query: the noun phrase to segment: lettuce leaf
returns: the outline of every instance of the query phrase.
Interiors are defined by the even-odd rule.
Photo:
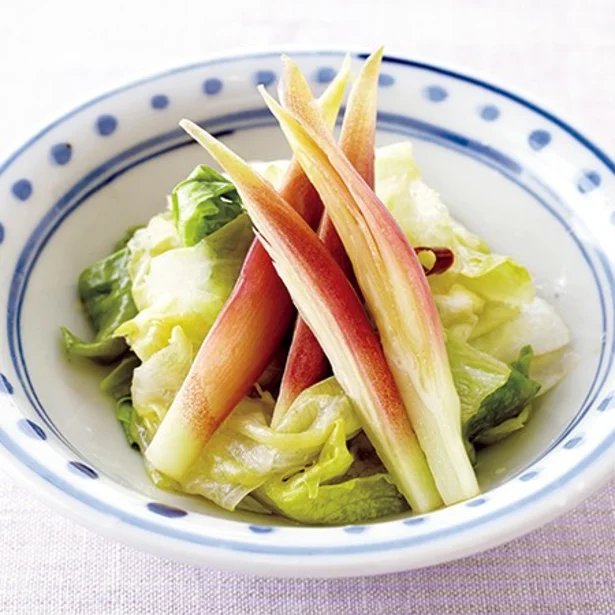
[[[132,352],[128,352],[125,356],[107,375],[101,382],[100,387],[102,391],[117,400],[121,399],[130,395],[134,370],[141,364],[139,360]]]
[[[242,211],[242,203],[234,185],[226,178],[207,166],[199,164],[188,177],[174,188],[171,197],[171,205],[174,221],[182,243],[186,247],[194,246],[207,236],[218,230],[237,217]]]
[[[116,403],[115,415],[123,430],[128,444],[134,448],[140,449],[137,433],[139,418],[132,403],[131,394],[131,386],[134,372],[141,362],[132,352],[128,352],[124,357],[102,381],[100,387],[102,391],[115,399]]]
[[[132,401],[140,417],[144,430],[145,443],[149,444],[187,374],[193,361],[194,348],[181,326],[175,326],[164,346],[154,353],[138,367],[134,371],[131,389]]]
[[[121,426],[128,444],[134,449],[143,451],[141,444],[141,438],[139,434],[141,427],[139,417],[135,409],[130,396],[119,399],[116,403],[115,416]]]
[[[567,328],[553,307],[542,298],[537,297],[531,302],[522,306],[519,315],[493,329],[489,333],[474,338],[471,343],[481,350],[488,353],[502,361],[508,363],[516,358],[524,346],[531,345],[537,356],[549,354],[568,346],[570,342],[570,335]]]
[[[518,416],[506,420],[498,425],[483,432],[476,437],[476,444],[483,446],[488,446],[498,442],[524,427],[529,419],[531,413],[532,405],[528,403],[522,410]]]
[[[87,268],[80,274],[78,282],[78,294],[96,333],[94,340],[90,342],[84,341],[65,328],[61,328],[64,344],[68,355],[74,357],[84,357],[103,363],[113,362],[123,355],[127,349],[126,343],[120,338],[114,337],[114,333],[121,324],[135,316],[137,312],[131,293],[131,280],[128,273],[129,251],[124,246],[112,254],[96,262]]]
[[[254,497],[284,516],[302,523],[335,525],[361,523],[389,515],[398,514],[408,510],[407,504],[387,474],[380,473],[329,484],[347,473],[353,463],[354,459],[347,447],[345,430],[340,422],[336,422],[315,463],[287,479],[279,476],[269,480],[255,492]]]
[[[552,352],[534,357],[530,367],[530,378],[540,384],[541,388],[538,395],[541,396],[558,384],[574,367],[578,359],[577,355],[567,346],[561,348]]]
[[[440,318],[445,329],[458,338],[462,340],[468,340],[473,333],[478,323],[484,309],[486,303],[483,299],[460,284],[453,284],[446,294],[435,294],[434,297]]]
[[[274,404],[273,398],[267,395],[256,398],[244,398],[214,436],[182,482],[182,490],[202,495],[228,510],[234,510],[244,497],[275,476],[288,477],[302,470],[319,456],[335,425],[343,432],[345,438],[349,438],[357,433],[360,427],[349,400],[334,378],[329,378],[304,391],[293,404],[277,429],[269,427],[270,419]]]
[[[511,370],[506,383],[483,400],[477,413],[470,417],[464,424],[464,433],[469,442],[473,442],[483,434],[509,420],[518,417],[526,406],[537,394],[540,389],[540,384],[532,380],[529,376],[530,365],[534,354],[530,345],[522,348],[517,359],[511,364]]]
[[[446,294],[453,284],[461,284],[484,300],[516,306],[525,304],[534,298],[534,289],[529,271],[511,258],[492,253],[484,242],[453,219],[437,193],[423,182],[414,160],[410,142],[403,142],[378,149],[376,153],[376,192],[390,211],[413,246],[445,247],[451,249],[456,257],[453,267],[444,274],[430,277],[430,284],[435,294]]]
[[[446,342],[449,361],[455,384],[460,399],[462,424],[466,423],[479,412],[482,402],[505,385],[511,374],[511,369],[504,363],[487,354],[476,349],[450,332],[447,332],[447,338]]]
[[[174,328],[180,326],[196,352],[232,290],[253,237],[250,221],[246,214],[242,214],[192,247],[180,247],[179,235],[165,214],[152,219],[147,227],[137,232],[129,244],[131,259],[128,267],[133,283],[133,292],[139,313],[116,330],[116,335],[125,337],[131,348],[142,361],[146,361],[157,352],[167,346]]]

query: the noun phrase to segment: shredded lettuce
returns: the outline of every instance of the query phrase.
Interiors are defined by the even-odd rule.
[[[242,211],[242,203],[234,185],[226,178],[205,165],[198,165],[188,177],[174,188],[171,197],[171,205],[175,224],[183,246],[190,247],[196,245],[205,237],[215,232],[237,217]]]

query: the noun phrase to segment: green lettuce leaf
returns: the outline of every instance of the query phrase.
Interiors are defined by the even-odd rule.
[[[467,439],[472,443],[485,432],[494,428],[511,419],[518,417],[530,401],[536,396],[540,389],[540,384],[532,380],[529,376],[530,365],[534,354],[530,345],[521,349],[518,359],[512,363],[511,370],[506,383],[483,400],[477,413],[470,417],[464,424],[464,432]]]
[[[476,443],[482,446],[488,446],[496,443],[524,427],[529,419],[532,405],[528,403],[523,409],[518,416],[504,421],[498,425],[481,433],[476,439]]]
[[[447,351],[455,385],[460,399],[462,424],[466,423],[479,412],[482,403],[493,394],[505,385],[511,374],[511,369],[504,363],[487,354],[476,349],[450,332],[447,332]]]
[[[387,474],[379,474],[351,479],[329,484],[347,474],[354,460],[347,447],[345,430],[341,422],[336,422],[315,463],[287,479],[279,476],[269,480],[255,492],[255,497],[280,514],[296,521],[307,524],[323,524],[332,525],[362,523],[388,515],[398,514],[408,510],[407,504]]]
[[[131,281],[128,271],[129,253],[127,248],[123,247],[112,254],[96,262],[82,272],[78,281],[78,293],[96,333],[94,340],[89,342],[83,340],[65,328],[61,329],[66,350],[69,356],[84,357],[104,363],[113,362],[123,355],[127,349],[126,343],[120,338],[114,337],[114,333],[121,324],[135,316],[137,312],[131,293]]]
[[[101,382],[100,388],[105,393],[117,400],[130,396],[133,373],[140,363],[139,359],[132,353],[128,352],[124,358],[113,368]]]
[[[205,237],[220,229],[239,215],[242,211],[242,203],[234,185],[227,179],[212,169],[204,165],[198,165],[188,177],[174,188],[171,197],[171,204],[174,220],[183,245],[189,247],[196,245]]]
[[[140,443],[138,435],[139,419],[132,402],[131,393],[131,388],[134,370],[138,368],[140,361],[132,352],[128,352],[125,356],[102,381],[100,387],[102,391],[117,400],[115,414],[124,432],[127,442],[134,448],[140,449]]]
[[[115,415],[121,426],[128,444],[132,447],[138,450],[144,451],[146,449],[142,445],[142,439],[138,432],[141,428],[139,417],[135,409],[130,396],[117,400]]]

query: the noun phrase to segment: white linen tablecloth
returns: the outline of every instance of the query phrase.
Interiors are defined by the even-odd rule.
[[[538,99],[613,150],[615,145],[615,2],[611,0],[518,0],[514,1],[462,0],[311,0],[299,3],[288,0],[149,1],[107,0],[103,3],[62,0],[0,0],[0,160],[45,123],[90,97],[133,78],[181,64],[194,62],[209,54],[262,46],[341,46],[370,49],[384,43],[391,52],[465,68]],[[0,470],[0,614],[135,614],[148,613],[275,614],[512,613],[615,613],[615,488],[613,484],[571,513],[539,531],[496,550],[458,562],[426,570],[374,578],[339,580],[265,580],[184,566],[145,555],[92,534],[45,508]]]

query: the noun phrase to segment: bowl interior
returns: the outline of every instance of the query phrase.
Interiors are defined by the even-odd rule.
[[[10,211],[14,235],[6,233],[2,275],[8,289],[22,288],[17,307],[10,308],[14,293],[4,298],[9,305],[10,344],[0,351],[2,365],[15,365],[24,389],[15,386],[15,396],[24,415],[36,421],[50,423],[61,437],[50,437],[50,445],[64,451],[62,440],[96,472],[148,498],[221,517],[237,518],[202,500],[169,495],[156,490],[146,477],[141,457],[126,445],[111,404],[98,390],[102,369],[64,359],[59,336],[60,324],[86,337],[89,331],[75,296],[76,277],[85,266],[107,253],[129,225],[143,223],[165,207],[165,195],[199,163],[211,163],[207,155],[174,127],[182,116],[201,121],[246,159],[263,160],[288,157],[289,151],[281,133],[254,92],[254,78],[274,82],[276,73],[256,70],[261,64],[247,60],[240,70],[234,65],[179,74],[114,95],[77,115],[38,142],[29,159],[18,159],[11,168],[10,187],[37,163],[46,169],[30,196]],[[605,316],[599,257],[588,253],[588,245],[596,244],[600,223],[574,213],[582,206],[586,212],[600,206],[601,192],[589,172],[567,156],[566,141],[550,144],[552,128],[544,118],[535,119],[531,110],[520,109],[497,94],[470,84],[449,84],[450,78],[386,65],[381,91],[378,145],[413,139],[416,157],[428,184],[438,190],[454,216],[487,241],[495,251],[512,255],[533,272],[540,294],[552,303],[570,327],[579,361],[566,381],[544,397],[524,430],[479,454],[478,475],[484,492],[503,484],[541,457],[563,435],[593,394],[598,377],[607,369],[604,365]],[[325,69],[338,59],[304,58],[303,62],[317,92],[324,88]],[[72,154],[68,163],[49,162],[49,153],[57,143],[69,143]]]

